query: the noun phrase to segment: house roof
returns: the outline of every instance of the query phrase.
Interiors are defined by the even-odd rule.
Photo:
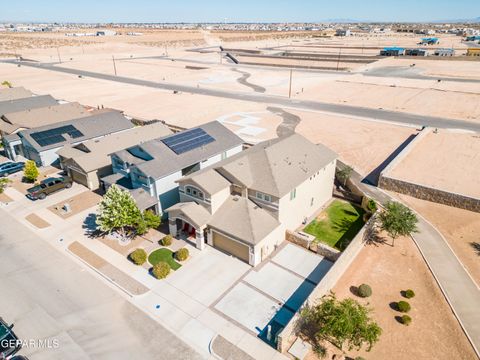
[[[186,219],[186,220],[197,228],[205,226],[211,217],[211,214],[202,206],[194,202],[182,202],[176,204],[165,210],[167,212],[168,212],[170,217],[178,217],[181,213]]]
[[[119,111],[110,111],[97,113],[90,116],[61,122],[40,127],[33,129],[23,130],[18,133],[20,137],[26,140],[33,147],[38,151],[43,151],[58,148],[68,144],[79,143],[84,141],[129,129],[134,126],[129,119],[125,118]],[[73,138],[67,135],[63,135],[64,141],[48,145],[43,146],[37,143],[32,137],[35,133],[56,129],[66,125],[71,125],[81,132],[82,136],[75,138]]]
[[[33,96],[33,93],[23,87],[15,87],[11,88],[4,88],[0,89],[0,102],[5,101],[19,99],[25,98]]]
[[[213,156],[217,155],[236,146],[242,145],[243,141],[240,138],[217,121],[213,121],[202,125],[188,131],[200,128],[215,140],[198,148],[178,154],[176,153],[163,142],[168,136],[146,142],[136,146],[137,150],[147,154],[153,160],[146,160],[132,154],[134,149],[127,149],[114,154],[124,161],[135,164],[138,169],[147,176],[157,179],[161,178],[181,170],[187,167],[208,159]]]
[[[236,196],[230,196],[218,210],[213,215],[208,224],[212,227],[235,237],[244,242],[255,246],[281,224],[269,213],[247,198]]]
[[[337,158],[337,154],[322,144],[315,145],[299,134],[293,134],[288,136],[269,140],[258,144],[244,151],[180,180],[191,179],[195,182],[197,177],[201,177],[203,173],[214,169],[233,183],[278,197],[282,197]]]
[[[230,187],[231,183],[217,172],[213,169],[209,169],[209,171],[202,172],[197,176],[192,177],[191,181],[206,192],[210,194],[214,194],[226,188]]]
[[[124,131],[108,135],[98,139],[85,141],[80,146],[71,144],[65,146],[57,151],[57,154],[65,158],[71,159],[86,173],[109,165],[111,162],[109,155],[113,152],[133,145],[172,133],[170,129],[162,123],[153,123],[153,124],[132,128]]]
[[[0,120],[0,130],[10,133],[22,128],[27,129],[38,127],[55,123],[84,117],[92,115],[93,114],[78,103],[67,103],[65,104],[56,104],[51,106],[29,109],[4,114]]]
[[[0,101],[0,116],[3,116],[5,114],[24,110],[37,108],[46,107],[59,104],[52,96],[48,95],[44,95],[40,96],[33,96],[25,98],[10,100]]]

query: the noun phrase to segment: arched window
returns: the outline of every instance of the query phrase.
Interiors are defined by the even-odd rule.
[[[191,196],[199,199],[204,200],[204,193],[195,187],[188,185],[185,188],[185,193]]]

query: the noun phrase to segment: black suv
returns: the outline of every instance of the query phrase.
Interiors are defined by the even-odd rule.
[[[41,200],[45,199],[47,195],[62,189],[69,188],[72,186],[72,179],[68,177],[61,177],[55,178],[51,177],[53,178],[48,178],[42,181],[37,185],[31,188],[27,189],[27,197],[33,200],[41,199]]]
[[[21,348],[21,343],[18,338],[12,330],[13,325],[8,325],[0,316],[0,359],[2,359],[10,357],[17,353]]]

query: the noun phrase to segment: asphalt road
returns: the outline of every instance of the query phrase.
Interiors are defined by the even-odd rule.
[[[394,123],[421,126],[427,126],[439,128],[453,128],[480,132],[480,123],[436,117],[424,116],[400,112],[389,111],[380,109],[375,109],[339,104],[332,104],[315,101],[290,99],[285,97],[256,93],[250,93],[234,92],[196,87],[162,82],[156,82],[145,80],[74,69],[64,68],[51,64],[21,61],[21,65],[52,71],[80,76],[93,78],[165,90],[184,92],[209,96],[224,98],[289,107],[306,110],[330,112],[336,114],[366,118]],[[2,62],[15,64],[17,60],[3,60]]]
[[[413,59],[410,60],[417,65],[414,67],[395,66],[387,67],[382,67],[374,68],[370,70],[362,72],[363,76],[383,77],[387,77],[402,78],[423,80],[438,81],[438,80],[445,81],[455,82],[470,83],[476,83],[480,84],[480,79],[456,78],[440,76],[432,76],[422,75],[421,62],[417,62]],[[452,67],[456,63],[452,60]]]
[[[58,348],[25,347],[19,352],[34,360],[70,359],[199,359],[203,358],[178,338],[142,312],[88,271],[46,243],[7,213],[4,208],[0,210],[0,316],[10,323],[14,323],[14,330],[18,337],[24,340],[55,339],[60,343]]]

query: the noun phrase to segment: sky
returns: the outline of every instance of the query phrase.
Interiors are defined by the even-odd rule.
[[[402,22],[423,22],[443,20],[470,19],[480,17],[480,0],[344,0],[340,1],[308,0],[143,0],[80,0],[75,1],[61,0],[0,0],[0,21],[21,22],[158,22],[248,22],[317,22],[333,19],[351,19],[363,21]]]

